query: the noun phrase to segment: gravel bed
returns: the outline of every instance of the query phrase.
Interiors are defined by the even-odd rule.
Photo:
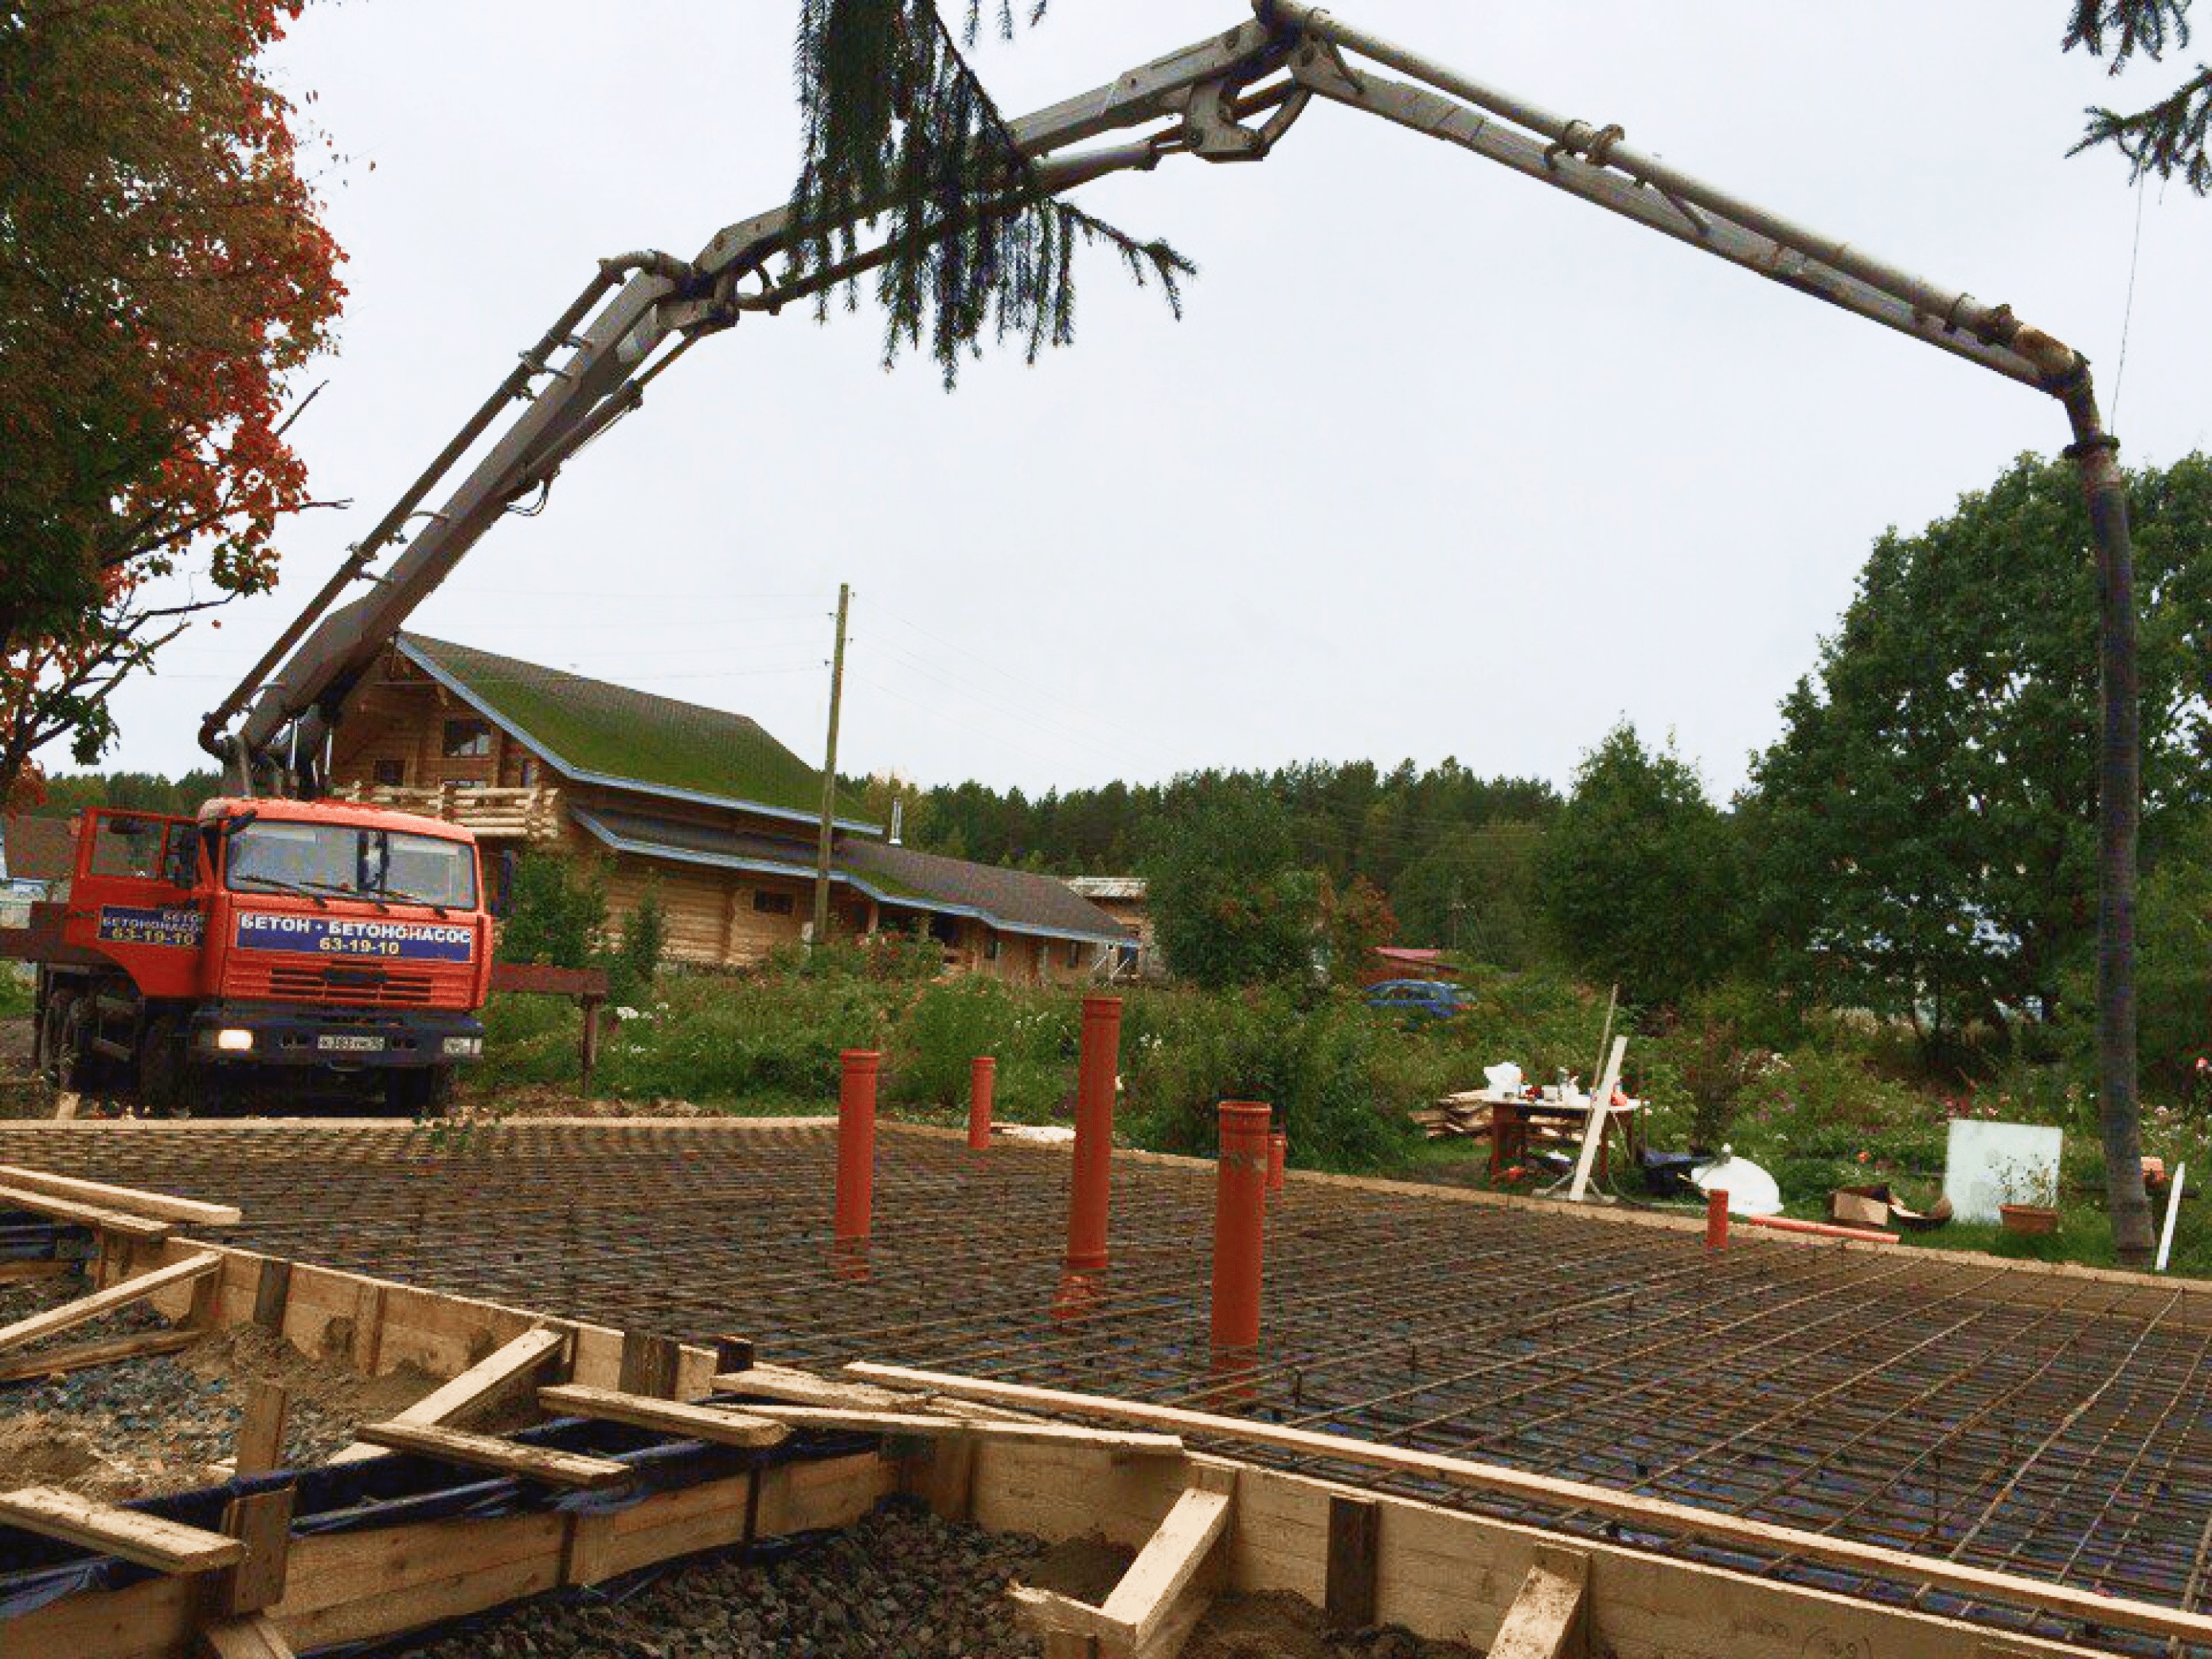
[[[289,1395],[284,1462],[294,1467],[317,1466],[350,1442],[358,1424],[388,1415],[430,1391],[432,1380],[408,1370],[367,1382],[343,1364],[313,1359],[255,1327],[238,1327],[207,1337],[173,1355],[132,1359],[40,1379],[0,1384],[0,1465],[17,1484],[47,1483],[108,1501],[189,1489],[218,1482],[225,1473],[210,1466],[231,1455],[244,1401],[253,1381],[275,1382]],[[149,1307],[135,1305],[24,1350],[27,1358],[93,1341],[167,1328],[167,1322]],[[0,1286],[0,1325],[86,1294],[86,1281],[70,1279]]]
[[[689,1564],[616,1597],[539,1601],[411,1650],[420,1659],[1038,1659],[1041,1639],[1018,1625],[1006,1589],[1016,1579],[1074,1590],[1109,1555],[1125,1562],[1130,1553],[1084,1540],[1051,1549],[1037,1540],[940,1522],[911,1504],[888,1504],[849,1528],[775,1563],[748,1565],[731,1557]],[[1273,1595],[1218,1601],[1184,1650],[1188,1659],[1475,1659],[1470,1648],[1425,1642],[1398,1629],[1326,1632],[1318,1611],[1294,1596]]]

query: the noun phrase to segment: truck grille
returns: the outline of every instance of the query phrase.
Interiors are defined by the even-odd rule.
[[[430,972],[378,967],[270,965],[257,974],[249,969],[234,975],[233,995],[264,995],[273,1000],[363,1007],[429,1006],[437,1000],[434,977]],[[256,986],[256,979],[266,980],[264,985]]]

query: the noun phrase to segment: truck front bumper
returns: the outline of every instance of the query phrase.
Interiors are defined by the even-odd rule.
[[[195,1060],[221,1063],[287,1066],[333,1066],[343,1068],[406,1068],[471,1063],[481,1058],[484,1027],[471,1012],[443,1010],[336,1010],[276,1004],[230,1003],[204,1008],[193,1017],[190,1042]]]

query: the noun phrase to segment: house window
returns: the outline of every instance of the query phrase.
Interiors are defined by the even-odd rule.
[[[540,772],[539,761],[534,757],[526,757],[521,760],[519,770],[519,781],[521,787],[528,787],[536,786],[539,782]]]
[[[1072,940],[1067,943],[1066,950],[1066,966],[1071,969],[1079,969],[1082,965],[1082,941]]]
[[[986,931],[983,953],[985,960],[994,962],[1000,959],[1001,950],[1001,939],[995,931]]]
[[[489,757],[492,747],[491,730],[487,721],[473,719],[447,719],[443,725],[442,754],[447,758],[471,758]]]
[[[405,784],[405,764],[404,759],[386,757],[375,760],[373,768],[374,782],[379,787],[397,787]]]
[[[793,915],[795,908],[793,896],[789,893],[756,889],[752,895],[753,908],[757,912],[768,915],[787,916]]]

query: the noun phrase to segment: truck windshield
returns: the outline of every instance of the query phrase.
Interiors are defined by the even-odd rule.
[[[388,901],[472,910],[476,902],[475,867],[471,848],[464,843],[432,836],[339,825],[262,819],[242,828],[229,838],[226,866],[228,884],[233,891],[303,890],[321,895],[356,895]]]

